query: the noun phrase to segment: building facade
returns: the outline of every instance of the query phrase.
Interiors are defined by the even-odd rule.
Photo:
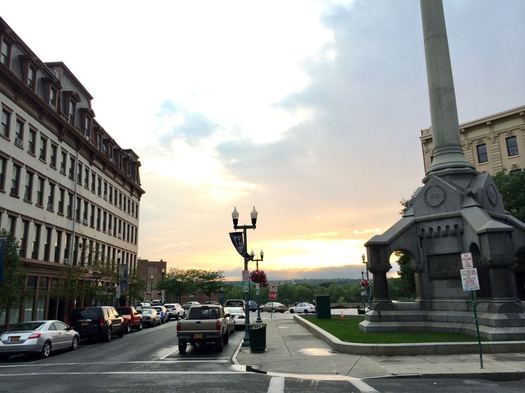
[[[9,231],[19,242],[21,259],[26,275],[26,294],[21,301],[0,314],[0,324],[40,318],[56,318],[66,320],[72,307],[103,301],[107,303],[126,290],[126,276],[137,267],[137,255],[140,199],[144,192],[140,185],[139,158],[132,150],[122,148],[96,120],[91,104],[92,96],[63,62],[44,63],[33,52],[0,17],[0,227]]]
[[[166,300],[164,291],[158,289],[157,287],[159,283],[165,276],[167,272],[167,262],[162,260],[158,261],[150,261],[146,259],[138,259],[137,276],[144,281],[144,291],[143,300],[149,301],[156,300]]]
[[[475,166],[478,171],[494,175],[500,172],[504,172],[525,169],[525,105],[465,123],[460,125],[460,135],[465,157]],[[433,145],[431,128],[421,130],[420,138],[422,146],[424,163],[426,173],[432,161],[432,153]]]

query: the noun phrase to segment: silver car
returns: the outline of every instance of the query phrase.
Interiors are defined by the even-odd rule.
[[[0,343],[0,356],[6,360],[10,355],[18,353],[34,353],[38,354],[43,358],[47,358],[53,350],[66,349],[77,350],[79,343],[79,334],[69,326],[63,322],[56,320],[43,320],[39,321],[31,321],[19,323],[11,326],[1,334]]]

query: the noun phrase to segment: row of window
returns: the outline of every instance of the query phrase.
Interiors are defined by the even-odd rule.
[[[130,252],[119,249],[111,245],[100,242],[96,240],[84,237],[78,234],[74,236],[73,233],[60,228],[54,228],[38,222],[34,222],[24,218],[20,219],[16,216],[7,214],[7,219],[5,223],[5,229],[16,236],[16,230],[20,230],[19,251],[21,257],[30,259],[61,263],[87,267],[96,262],[102,263],[116,272],[117,266],[123,264],[128,267],[128,272],[136,268],[136,255]],[[0,222],[3,222],[3,213],[0,211]],[[16,226],[23,225],[20,229]]]
[[[506,143],[507,155],[510,157],[519,155],[518,145],[516,136],[512,136],[505,138]],[[487,163],[489,159],[488,154],[487,145],[484,143],[476,145],[477,158],[478,164]]]
[[[78,127],[80,133],[96,147],[109,161],[113,162],[129,177],[138,183],[138,170],[137,163],[124,152],[111,142],[111,138],[107,136],[100,126],[93,127],[94,119],[94,114],[92,110],[88,108],[77,108],[77,103],[81,101],[80,95],[73,91],[61,91],[60,84],[47,76],[43,76],[41,79],[44,86],[42,89],[37,89],[37,66],[32,60],[21,54],[22,72],[21,76],[23,81],[29,89],[43,98],[47,105],[65,117],[66,121],[73,127]],[[12,47],[11,42],[4,37],[0,41],[0,63],[11,69]],[[80,113],[80,121],[77,121],[76,114],[78,109]],[[49,64],[52,70],[53,64]],[[62,105],[58,104],[62,101]]]
[[[103,178],[81,162],[63,148],[60,149],[60,161],[59,168],[57,167],[59,159],[59,146],[53,142],[49,142],[47,137],[41,133],[37,142],[38,132],[34,127],[29,125],[27,143],[27,150],[29,154],[36,156],[37,146],[38,141],[38,158],[55,170],[59,169],[60,173],[72,180],[76,180],[78,184],[83,186],[94,194],[110,202],[116,207],[137,219],[138,217],[138,204],[129,198]],[[12,112],[5,105],[2,109],[0,128],[0,135],[10,140],[11,130],[11,122]],[[26,122],[16,115],[15,137],[14,144],[24,150]]]
[[[35,203],[36,207],[45,208],[51,212],[56,211],[58,215],[65,216],[69,219],[73,219],[85,225],[132,244],[137,244],[138,228],[85,199],[54,183],[26,168],[23,192],[21,192],[22,178],[22,166],[13,161],[12,166],[11,183],[9,193],[11,197],[22,198],[27,203]],[[8,160],[0,155],[0,191],[4,190]],[[36,182],[36,199],[34,193],[35,180]]]

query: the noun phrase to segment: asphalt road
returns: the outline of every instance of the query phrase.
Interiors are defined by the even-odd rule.
[[[391,378],[369,379],[355,385],[346,380],[307,379],[300,375],[269,375],[245,371],[244,367],[234,365],[231,360],[242,339],[244,331],[236,331],[222,352],[217,352],[214,347],[202,348],[189,347],[185,355],[178,354],[175,322],[171,322],[161,326],[132,333],[121,339],[114,337],[110,343],[97,343],[83,342],[77,351],[55,353],[46,360],[24,355],[13,356],[9,361],[0,361],[0,393],[82,393],[105,392],[160,392],[197,392],[201,393],[238,392],[258,393],[263,392],[346,392],[375,391],[384,393],[397,392],[423,392],[427,393],[472,392],[482,393],[487,392],[523,392],[524,381],[497,382],[484,380],[457,378]],[[273,317],[280,319],[292,318],[288,313],[278,314]]]
[[[291,392],[295,391],[308,392],[360,392],[357,388],[345,381],[320,381],[289,377],[277,377],[245,371],[242,367],[235,365],[230,361],[243,336],[243,331],[238,331],[233,334],[222,352],[217,352],[214,347],[194,348],[189,346],[186,354],[182,355],[177,351],[176,322],[171,322],[161,326],[132,333],[121,339],[115,337],[108,343],[82,342],[77,351],[55,353],[47,359],[38,359],[34,357],[23,355],[12,356],[10,361],[0,361],[0,392],[48,393],[92,393],[94,389],[100,392],[215,392]]]

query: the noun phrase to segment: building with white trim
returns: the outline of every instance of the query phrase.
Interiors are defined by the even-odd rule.
[[[141,187],[139,172],[140,165],[139,158],[131,149],[123,149],[96,120],[91,104],[92,95],[62,62],[44,63],[33,52],[0,17],[0,227],[9,230],[20,241],[20,254],[26,273],[26,296],[0,315],[0,324],[40,318],[56,318],[66,320],[72,307],[113,299],[127,290],[127,276],[137,268],[137,255],[140,199],[144,191]],[[81,277],[75,276],[77,292],[71,292],[69,280],[73,280],[70,269],[78,266]],[[94,282],[100,299],[94,299],[93,292],[83,291],[83,287]]]

